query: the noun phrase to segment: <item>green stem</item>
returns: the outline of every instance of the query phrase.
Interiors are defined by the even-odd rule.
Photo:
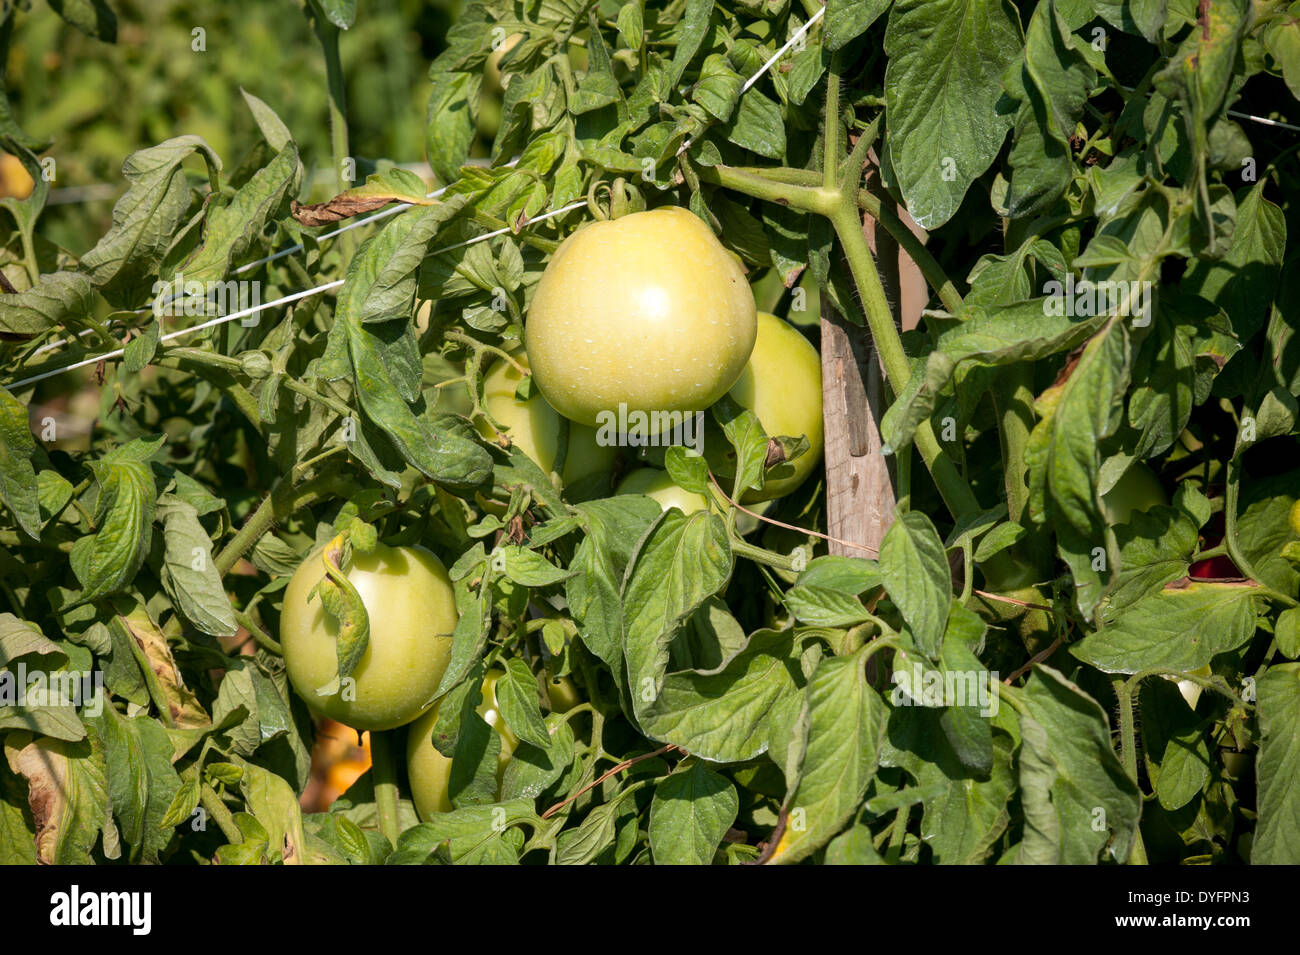
[[[1123,675],[1116,675],[1113,679],[1113,686],[1117,697],[1120,725],[1121,760],[1127,773],[1136,786],[1138,782],[1136,735],[1132,693],[1132,687]],[[1138,828],[1134,833],[1134,841],[1128,861],[1129,865],[1145,865],[1148,861],[1140,831]]]
[[[939,297],[946,310],[956,316],[961,310],[963,298],[955,284],[947,275],[924,243],[898,216],[895,210],[882,204],[877,196],[862,188],[856,192],[857,205],[880,224],[921,271],[928,284]]]
[[[874,346],[885,372],[887,383],[895,395],[901,392],[910,378],[910,367],[857,213],[855,204],[846,201],[835,208],[831,219],[863,303]],[[956,517],[978,511],[979,505],[965,478],[960,474],[950,456],[943,451],[928,419],[919,424],[913,440],[951,513]]]
[[[1237,539],[1237,519],[1240,490],[1241,467],[1239,453],[1229,461],[1224,514],[1225,518],[1224,544],[1230,557],[1243,575],[1253,580],[1260,581],[1259,577],[1248,558],[1242,552]]]
[[[203,807],[216,823],[226,837],[229,843],[237,845],[243,843],[243,835],[234,821],[231,812],[213,788],[208,783],[202,783],[200,790],[200,802]]]
[[[296,487],[291,480],[283,480],[263,500],[237,533],[215,558],[214,564],[219,574],[224,576],[234,565],[275,523],[301,507],[314,503],[335,488],[338,479],[333,475],[322,475]]]
[[[1167,676],[1189,681],[1224,696],[1234,706],[1241,706],[1243,702],[1232,690],[1222,677],[1206,677],[1165,667],[1153,667],[1138,672],[1129,677],[1126,683],[1129,689],[1130,699],[1143,680],[1157,676]]]
[[[24,256],[24,265],[27,270],[32,287],[39,284],[40,278],[39,264],[37,259],[34,241],[34,224],[25,224],[19,219],[19,228]]]
[[[400,825],[398,812],[397,751],[394,745],[394,731],[373,731],[370,735],[372,770],[376,806],[379,818],[380,831],[392,845],[396,846],[400,833]]]
[[[1112,681],[1114,690],[1117,696],[1120,728],[1121,760],[1131,779],[1136,783],[1138,779],[1134,713],[1132,699],[1132,688],[1127,680],[1121,675],[1116,675]]]
[[[879,198],[865,189],[858,189],[855,195],[857,206],[882,225],[918,267],[947,310],[955,315],[960,312],[963,298],[955,283],[951,280],[920,238],[901,220],[893,209],[883,206]],[[701,180],[756,198],[766,198],[753,191],[755,181],[771,184],[808,187],[808,194],[782,193],[774,200],[805,211],[812,210],[810,199],[823,180],[815,171],[780,167],[776,168],[716,166],[700,168],[699,175]]]
[[[856,141],[848,158],[843,164],[838,187],[843,190],[854,190],[860,181],[866,160],[867,153],[878,137],[880,124],[883,118],[883,113],[878,115]]]
[[[511,365],[522,375],[527,376],[531,371],[504,349],[479,340],[468,334],[453,328],[448,328],[444,333],[445,339],[465,346],[476,352],[487,352],[497,356]]]
[[[278,656],[283,656],[281,645],[262,629],[260,625],[246,612],[236,610],[235,615],[236,622],[245,629],[259,646]]]
[[[237,358],[202,349],[184,346],[167,347],[164,359],[173,359],[177,361],[210,366],[234,373],[242,374],[242,364]],[[282,377],[279,382],[280,386],[303,396],[333,411],[343,417],[354,417],[354,411],[341,401],[318,391],[310,386],[290,377]]]
[[[731,549],[734,556],[747,558],[757,563],[793,572],[795,568],[793,558],[788,556],[779,554],[751,544],[737,537],[733,537],[730,543]]]
[[[827,77],[827,90],[824,117],[824,128],[823,185],[829,191],[837,188],[836,176],[840,159],[841,147],[840,141],[841,131],[839,108],[841,80],[840,75],[841,53],[837,51],[832,54]]]
[[[805,212],[822,211],[825,204],[819,200],[819,195],[823,190],[810,185],[805,181],[782,181],[795,178],[790,176],[769,176],[753,170],[721,165],[709,167],[699,167],[698,172],[701,181],[721,186],[751,197],[788,206]],[[815,173],[806,174],[816,177]]]

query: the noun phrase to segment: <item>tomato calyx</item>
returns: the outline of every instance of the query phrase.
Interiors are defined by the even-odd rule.
[[[646,210],[646,202],[640,191],[623,177],[617,177],[611,182],[600,180],[593,182],[587,193],[587,206],[593,217],[603,222]],[[604,205],[601,201],[603,192]]]

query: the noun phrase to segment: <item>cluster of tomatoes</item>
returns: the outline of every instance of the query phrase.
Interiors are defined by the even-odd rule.
[[[666,208],[590,223],[571,235],[554,254],[538,285],[529,311],[524,350],[495,364],[484,377],[484,407],[497,426],[480,420],[479,431],[493,441],[509,440],[550,475],[561,458],[561,436],[568,436],[558,480],[566,484],[613,470],[618,449],[598,427],[610,414],[701,413],[727,394],[738,406],[752,410],[769,436],[806,437],[809,450],[787,462],[761,489],[747,492],[746,502],[769,500],[794,491],[818,465],[823,445],[820,355],[799,331],[773,315],[759,312],[741,266],[702,221],[684,209]],[[451,760],[432,744],[439,703],[432,699],[448,663],[457,616],[453,586],[443,563],[428,549],[377,545],[365,552],[354,551],[344,574],[368,611],[368,647],[341,693],[337,657],[339,625],[316,591],[328,567],[322,550],[308,556],[285,590],[281,620],[282,650],[291,683],[314,712],[360,731],[385,731],[409,724],[407,758],[412,794],[421,818],[450,809]],[[643,494],[688,513],[709,506],[703,496],[679,488],[664,470],[644,466],[625,475],[615,492]],[[500,777],[518,742],[497,707],[495,688],[501,673],[490,670],[483,683],[479,714],[501,735]],[[548,683],[550,710],[565,711],[578,701],[574,686],[565,678]],[[734,471],[734,455],[724,441],[705,449],[711,470],[725,477]],[[516,395],[524,370],[530,371],[537,390],[525,401]]]

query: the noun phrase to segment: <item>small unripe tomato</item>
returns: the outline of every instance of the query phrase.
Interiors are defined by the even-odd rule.
[[[514,396],[523,375],[508,362],[498,361],[484,377],[484,398],[487,412],[506,428],[505,435],[547,474],[551,472],[558,458],[560,429],[565,422],[538,392],[523,403]],[[568,444],[561,481],[567,485],[589,475],[612,470],[618,448],[598,444],[596,430],[573,422],[568,422]],[[495,441],[501,433],[481,418],[476,427],[485,438]],[[527,368],[527,356],[519,355],[515,358]]]
[[[1101,497],[1102,513],[1109,524],[1116,525],[1128,523],[1134,513],[1148,510],[1154,506],[1166,504],[1167,500],[1163,487],[1152,470],[1141,462],[1133,462],[1112,488]]]
[[[1195,709],[1203,690],[1202,686],[1193,680],[1179,679],[1175,676],[1166,674],[1166,679],[1176,682],[1178,689],[1190,708]],[[1209,677],[1213,674],[1208,664],[1189,672],[1193,675],[1203,677]]]
[[[741,406],[753,411],[769,436],[806,437],[810,446],[804,454],[782,466],[776,473],[790,472],[783,476],[769,476],[762,491],[749,490],[744,493],[741,503],[755,503],[781,497],[796,489],[820,464],[824,445],[822,403],[821,359],[817,350],[798,330],[774,315],[760,311],[758,315],[756,344],[744,371],[729,392],[729,397]],[[710,464],[716,474],[730,479],[735,474],[735,451],[723,440],[721,446],[710,450]]]
[[[668,207],[587,224],[567,238],[553,256],[537,286],[527,318],[524,341],[536,382],[549,404],[571,420],[596,428],[603,412],[617,415],[621,404],[631,413],[704,411],[738,380],[753,349],[756,335],[756,307],[742,269],[702,221],[685,209]]]
[[[406,724],[419,715],[433,697],[449,660],[453,632],[458,620],[453,587],[442,561],[424,548],[378,546],[370,553],[355,552],[345,574],[366,607],[370,628],[367,650],[339,692],[322,696],[315,691],[331,683],[338,675],[337,656],[338,621],[326,611],[320,596],[307,599],[325,572],[320,550],[314,551],[294,573],[284,595],[280,629],[282,650],[290,683],[313,711],[359,730],[385,730]]]
[[[503,77],[500,67],[500,62],[518,43],[523,38],[523,34],[513,33],[503,38],[498,45],[494,45],[492,51],[488,56],[484,73],[487,90],[494,92],[502,91],[508,83],[508,79]]]
[[[551,677],[547,683],[547,692],[552,712],[564,713],[576,706],[582,701],[578,689],[570,677],[566,676]]]
[[[687,515],[707,507],[707,502],[703,496],[683,489],[674,482],[667,472],[652,468],[639,468],[631,472],[622,480],[617,489],[616,494],[641,494],[652,498],[658,502],[664,510],[675,507]]]
[[[419,817],[427,820],[437,813],[453,810],[449,789],[453,759],[442,754],[431,741],[438,714],[440,701],[410,726],[407,743],[407,765],[413,800]],[[519,741],[502,717],[494,688],[503,673],[498,670],[488,670],[481,685],[482,699],[475,711],[499,734],[501,745],[497,770],[498,784]]]

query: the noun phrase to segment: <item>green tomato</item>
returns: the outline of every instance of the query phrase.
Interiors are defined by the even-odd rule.
[[[569,676],[558,676],[550,679],[547,685],[548,698],[552,712],[563,713],[582,702],[581,696],[575,684]]]
[[[707,508],[707,501],[703,496],[686,490],[678,486],[666,471],[650,468],[641,468],[632,471],[622,480],[617,489],[616,494],[642,494],[656,500],[664,511],[675,506],[686,515]]]
[[[505,427],[508,438],[548,474],[553,470],[559,450],[559,436],[563,420],[538,392],[522,403],[514,395],[523,375],[508,362],[498,361],[484,377],[485,406],[489,414]],[[561,482],[568,485],[589,475],[612,470],[618,448],[599,445],[595,429],[569,421],[567,450]],[[485,438],[495,441],[501,433],[481,419],[476,426]],[[520,355],[515,359],[528,368],[527,357]]]
[[[1134,512],[1145,511],[1155,506],[1168,503],[1165,491],[1153,471],[1142,462],[1133,462],[1113,487],[1101,497],[1102,514],[1110,525],[1128,524]]]
[[[753,411],[769,436],[807,437],[809,448],[802,456],[780,466],[766,481],[763,491],[749,490],[742,497],[742,503],[755,503],[781,497],[796,489],[819,466],[824,448],[822,402],[821,362],[819,353],[798,330],[774,315],[760,311],[755,347],[743,372],[729,392],[729,397],[743,407]],[[735,471],[735,451],[723,440],[721,445],[710,450],[710,464],[716,474],[731,479]]]
[[[756,335],[756,307],[741,267],[702,221],[685,209],[669,207],[587,224],[566,239],[553,256],[536,288],[527,319],[524,341],[536,382],[551,406],[571,420],[596,428],[603,412],[617,415],[622,404],[629,413],[704,411],[735,384],[752,352]]]
[[[1203,689],[1201,685],[1193,680],[1179,679],[1175,676],[1165,674],[1166,679],[1176,682],[1179,690],[1190,708],[1195,709]],[[1207,678],[1213,675],[1209,664],[1188,672],[1193,675]]]
[[[451,811],[453,807],[449,790],[453,759],[442,754],[433,744],[432,738],[440,703],[435,705],[409,728],[407,746],[407,763],[412,795],[417,812],[421,819],[428,820],[436,813]],[[497,778],[499,784],[506,766],[519,742],[502,717],[495,693],[495,687],[503,672],[498,670],[489,670],[482,683],[482,699],[476,711],[500,735],[501,747],[498,759]]]
[[[418,717],[435,693],[448,661],[458,617],[453,587],[442,561],[424,548],[390,547],[381,544],[368,554],[354,552],[345,576],[358,593],[368,612],[370,629],[368,646],[350,679],[338,693],[322,696],[315,691],[337,678],[337,620],[326,611],[319,596],[308,598],[325,573],[320,550],[313,552],[293,575],[285,592],[279,632],[288,676],[294,688],[313,711],[361,731],[392,729]]]

